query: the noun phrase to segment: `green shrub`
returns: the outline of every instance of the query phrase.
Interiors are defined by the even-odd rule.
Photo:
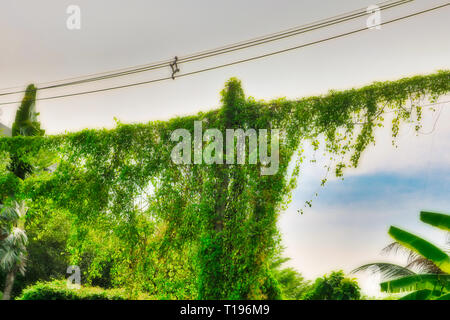
[[[359,300],[361,297],[359,284],[354,279],[346,278],[342,271],[333,271],[330,275],[326,275],[322,278],[317,278],[309,291],[305,294],[304,299],[307,300]]]
[[[66,280],[58,280],[50,282],[39,282],[23,290],[22,293],[16,300],[126,300],[127,296],[124,289],[104,289],[96,287],[82,287],[79,289],[68,289]]]

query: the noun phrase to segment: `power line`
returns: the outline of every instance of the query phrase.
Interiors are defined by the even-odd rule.
[[[284,34],[290,33],[309,26],[314,28],[318,23],[330,22],[331,19],[338,18],[346,18],[350,14],[360,13],[364,8],[343,14],[298,27],[293,28],[266,36],[253,39],[210,50],[183,57],[180,60],[195,58],[200,56],[233,48],[264,40]],[[64,81],[81,79],[92,76],[101,75],[113,76],[117,75],[119,76],[128,74],[128,72],[140,71],[141,72],[151,70],[156,67],[157,68],[167,67],[172,60],[161,61],[161,62],[133,67],[116,70],[116,72],[124,70],[125,74],[119,73],[115,73],[111,74],[113,71],[94,74],[62,80],[44,83],[39,84],[41,85]],[[394,2],[394,3],[383,5],[384,4],[393,1],[391,0],[378,4],[381,6],[380,10],[389,8],[415,0],[403,0]],[[0,96],[19,93],[23,93],[25,91],[17,91],[15,92],[0,94]],[[14,88],[5,88],[0,90],[1,91]],[[93,80],[97,80],[97,78],[93,78]],[[365,16],[368,13],[364,13]],[[101,80],[104,78],[98,78]]]
[[[311,46],[344,37],[359,33],[367,30],[369,28],[362,28],[319,40],[277,51],[232,62],[212,67],[206,68],[174,76],[177,78],[189,76],[226,67],[260,59],[279,54],[303,48]],[[55,99],[97,93],[136,86],[159,82],[171,79],[173,77],[166,77],[124,85],[93,90],[61,95],[35,99],[39,101]],[[440,9],[450,5],[450,3],[446,3],[446,4],[438,6],[394,19],[379,24],[381,25],[386,25],[403,20]],[[7,105],[20,103],[20,100],[15,102],[0,103],[0,105]]]
[[[359,18],[369,14],[364,7],[354,11],[325,19],[316,22],[257,38],[202,52],[179,58],[177,64],[182,64],[216,56],[256,46],[298,35],[339,24],[345,22]],[[166,60],[164,61],[139,67],[116,70],[121,72],[108,72],[89,75],[82,77],[66,79],[67,80],[77,80],[68,82],[50,85],[38,88],[37,90],[45,90],[103,80],[154,70],[169,67],[172,60]],[[388,1],[379,4],[379,10],[387,10],[413,1],[415,0],[401,0],[396,2]],[[19,90],[0,94],[2,96],[24,93],[26,90]],[[61,79],[59,82],[66,81]],[[85,77],[96,76],[89,78]]]
[[[314,31],[326,27],[336,25],[340,23],[345,22],[368,15],[369,13],[366,11],[356,14],[352,14],[348,15],[336,20],[329,21],[323,22],[319,25],[315,25],[307,29],[301,29],[294,31],[282,33],[275,38],[276,39],[271,38],[267,40],[263,39],[255,44],[251,43],[244,46],[240,46],[237,48],[232,47],[224,51],[220,51],[219,54],[227,53],[255,46],[256,45],[264,44],[272,41],[279,40],[296,35],[302,34],[307,32]],[[415,0],[405,0],[403,1],[398,1],[392,4],[380,7],[380,11],[393,8],[397,6],[405,4]],[[194,57],[186,60],[183,60],[179,63],[195,61],[199,59],[198,57]],[[206,56],[207,57],[209,57],[217,55],[214,51]],[[200,59],[206,57],[203,54],[200,58]],[[365,10],[364,8],[360,10]]]

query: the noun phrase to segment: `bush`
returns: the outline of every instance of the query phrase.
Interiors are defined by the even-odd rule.
[[[58,280],[50,282],[39,282],[23,290],[22,293],[16,300],[126,300],[127,296],[124,289],[104,289],[96,287],[82,287],[79,289],[68,289],[66,280]]]

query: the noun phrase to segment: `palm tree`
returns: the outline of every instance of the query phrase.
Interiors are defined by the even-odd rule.
[[[24,218],[26,214],[27,210],[23,202],[19,203],[13,201],[13,206],[0,205],[0,269],[4,271],[7,275],[2,300],[10,300],[12,290],[17,272],[20,272],[23,276],[25,272],[26,256],[26,248],[28,241],[26,234],[23,229]]]
[[[380,285],[382,291],[386,292],[395,293],[406,291],[415,291],[401,298],[402,299],[450,299],[450,259],[448,255],[448,250],[443,250],[429,242],[413,234],[398,228],[391,226],[388,233],[396,241],[384,249],[384,252],[401,251],[408,253],[408,261],[405,267],[394,264],[379,262],[364,265],[352,271],[353,272],[370,271],[381,274],[383,281]],[[449,232],[450,230],[450,215],[441,214],[423,211],[420,215],[421,221]]]
[[[309,290],[311,286],[310,281],[305,280],[303,276],[297,271],[293,268],[289,267],[283,267],[284,264],[290,260],[290,258],[285,258],[277,257],[273,259],[270,265],[270,268],[274,277],[277,281],[280,287],[282,294],[283,299],[290,300],[301,300],[304,294]]]
[[[9,300],[17,272],[24,274],[25,270],[27,237],[23,227],[23,218],[27,211],[23,202],[20,204],[13,202],[13,206],[8,206],[4,205],[4,199],[0,199],[0,269],[4,270],[7,274],[3,296],[3,300]],[[40,124],[37,120],[38,114],[35,107],[36,97],[36,87],[32,84],[27,87],[21,104],[16,113],[15,121],[12,127],[12,136],[40,136],[44,134],[44,130],[40,129]],[[33,167],[29,164],[23,161],[19,155],[12,153],[9,170],[15,174],[20,179],[24,180],[28,174],[33,173]],[[15,196],[11,194],[11,199]]]

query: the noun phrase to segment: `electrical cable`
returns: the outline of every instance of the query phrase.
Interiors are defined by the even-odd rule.
[[[185,57],[179,58],[177,63],[181,64],[195,61],[256,46],[298,35],[335,25],[362,17],[369,14],[366,9],[360,9],[344,14],[343,14],[309,24],[265,36],[215,49],[194,54]],[[128,68],[120,69],[125,71],[110,73],[114,71],[74,78],[66,79],[67,80],[78,80],[68,82],[50,85],[46,86],[38,85],[37,90],[44,90],[57,88],[114,78],[154,70],[169,67],[172,60],[167,60],[149,65],[145,65],[142,67],[136,67],[132,69]],[[415,0],[401,0],[387,4],[381,3],[379,7],[379,11],[390,9],[413,1]],[[24,93],[25,90],[1,93],[0,96],[3,96]],[[62,79],[55,82],[62,82]],[[91,76],[97,77],[85,78]],[[0,89],[2,91],[7,89]]]
[[[193,75],[226,67],[260,59],[286,52],[299,49],[326,42],[332,40],[345,37],[351,35],[362,32],[367,30],[367,28],[362,28],[319,40],[281,50],[232,62],[216,66],[198,70],[187,73],[176,75],[175,78],[179,78]],[[172,76],[167,77],[117,86],[93,90],[48,97],[36,99],[38,101],[48,100],[89,94],[125,88],[147,84],[159,82],[172,79]],[[410,18],[446,7],[450,5],[450,3],[446,3],[446,4],[427,9],[404,16],[380,23],[380,26],[389,24]],[[7,105],[20,103],[20,101],[16,101],[14,102],[10,102],[0,103],[0,105]]]

